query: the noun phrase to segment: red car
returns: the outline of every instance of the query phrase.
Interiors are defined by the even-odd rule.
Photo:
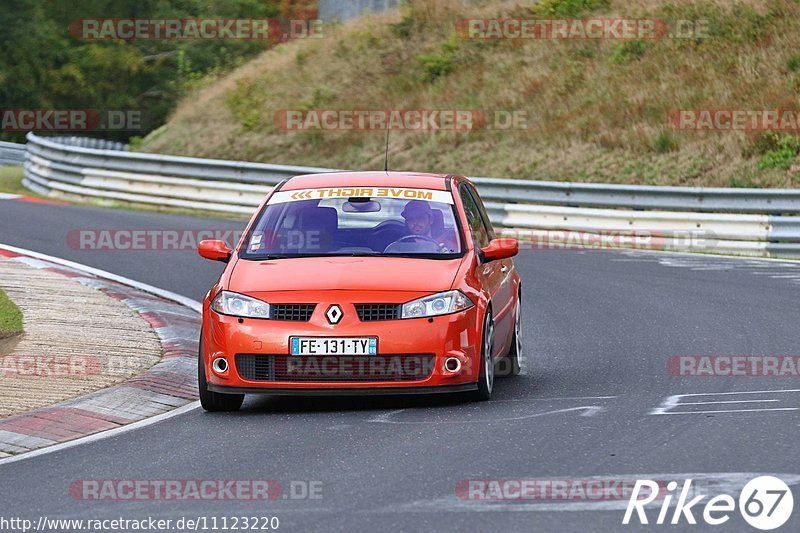
[[[511,258],[518,253],[517,240],[497,238],[474,186],[463,176],[392,172],[343,172],[296,176],[277,185],[260,206],[235,250],[228,249],[223,241],[201,241],[199,255],[228,263],[223,273],[204,300],[198,371],[201,405],[208,411],[237,410],[247,393],[294,395],[468,392],[481,401],[491,397],[497,365],[510,375],[518,375],[522,348],[520,334],[521,282]]]

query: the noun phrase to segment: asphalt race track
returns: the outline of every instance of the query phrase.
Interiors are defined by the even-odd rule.
[[[625,502],[476,501],[460,498],[455,489],[461,480],[551,478],[574,480],[592,478],[683,480],[704,475],[719,483],[773,473],[788,483],[800,484],[798,459],[800,392],[797,378],[755,377],[675,377],[666,368],[670,355],[798,354],[800,265],[780,262],[621,251],[523,251],[516,260],[523,279],[525,375],[498,381],[491,403],[466,403],[457,398],[305,399],[249,398],[239,414],[208,414],[199,409],[123,435],[0,466],[0,515],[63,518],[278,516],[282,531],[596,531],[661,530],[668,526],[622,526]],[[70,230],[119,228],[156,229],[240,229],[245,222],[76,206],[0,201],[0,242],[80,262],[200,300],[222,268],[188,251],[83,251],[70,248],[65,237]],[[322,499],[279,499],[269,502],[79,501],[69,494],[70,483],[84,479],[263,479],[322,483]],[[753,531],[736,510],[724,527],[673,525],[672,530]],[[800,531],[797,511],[781,531]],[[702,525],[702,509],[693,513]]]

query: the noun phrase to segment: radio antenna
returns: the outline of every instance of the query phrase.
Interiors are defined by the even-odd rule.
[[[388,173],[388,157],[389,135],[389,131],[390,131],[388,126],[387,124],[386,135],[385,156],[385,160],[384,171]]]

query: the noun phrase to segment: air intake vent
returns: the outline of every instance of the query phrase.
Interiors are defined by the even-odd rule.
[[[356,304],[355,307],[360,320],[363,321],[374,321],[399,319],[401,315],[402,304]]]
[[[305,322],[309,321],[317,304],[271,304],[270,309],[270,318],[274,320],[297,321]]]
[[[252,381],[273,382],[379,382],[414,381],[427,379],[432,373],[435,362],[435,355],[431,354],[354,356],[297,356],[270,354],[236,354],[235,359],[237,372],[244,379]]]

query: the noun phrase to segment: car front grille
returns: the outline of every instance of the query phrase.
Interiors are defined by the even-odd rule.
[[[402,304],[356,304],[355,307],[360,320],[363,321],[374,321],[399,319],[401,315]]]
[[[243,379],[254,381],[271,382],[343,382],[414,381],[426,379],[432,374],[436,355],[430,354],[351,356],[297,356],[270,354],[237,354],[235,358],[237,371]]]
[[[274,320],[297,321],[307,322],[310,320],[316,306],[316,304],[270,304],[270,318]]]

